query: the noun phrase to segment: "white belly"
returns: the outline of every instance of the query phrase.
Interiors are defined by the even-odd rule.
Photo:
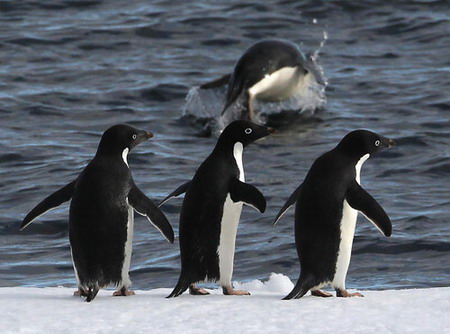
[[[223,286],[231,286],[235,248],[236,235],[242,209],[243,203],[239,202],[236,203],[231,200],[230,194],[227,195],[223,208],[223,214],[221,224],[220,238],[218,250],[220,278],[219,283]],[[245,182],[245,178],[242,159],[243,146],[240,142],[236,142],[233,148],[233,155],[237,166],[239,170],[239,179],[241,182]]]
[[[129,270],[131,261],[132,249],[133,236],[134,224],[134,211],[132,207],[128,204],[128,200],[127,198],[128,212],[127,235],[127,239],[125,245],[124,254],[124,260],[122,268],[121,275],[122,281],[119,288],[124,286],[127,287],[131,286],[131,281],[129,277]]]
[[[238,225],[239,222],[243,204],[239,202],[235,204],[231,199],[229,194],[228,194],[225,201],[221,224],[220,241],[218,249],[219,263],[220,277],[219,281],[222,286],[230,286],[232,277],[236,237]]]
[[[70,247],[71,251],[71,255],[72,263],[73,267],[77,282],[77,286],[80,287],[81,287],[79,278],[76,266],[74,260],[72,247]]]
[[[343,201],[343,211],[340,226],[341,233],[340,235],[341,239],[339,249],[336,265],[336,272],[332,284],[333,288],[345,289],[345,281],[350,261],[353,241],[354,237],[358,212],[350,206],[346,200]],[[367,153],[359,160],[355,166],[356,175],[355,178],[357,183],[360,184],[360,174],[363,163],[371,156]]]
[[[265,101],[281,101],[289,98],[295,94],[300,88],[299,86],[302,82],[304,77],[303,72],[296,67],[285,67],[277,71],[276,71],[271,74],[266,76],[261,80],[249,89],[249,95],[258,99]]]
[[[350,207],[346,200],[344,200],[343,207],[343,213],[340,225],[341,233],[340,237],[341,237],[336,265],[336,272],[333,280],[332,285],[335,288],[345,289],[345,280],[347,273],[350,261],[353,241],[355,230],[357,218],[357,211]]]

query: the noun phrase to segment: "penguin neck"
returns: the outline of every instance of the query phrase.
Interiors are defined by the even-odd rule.
[[[95,156],[96,158],[105,159],[114,159],[114,160],[118,159],[122,161],[126,164],[127,167],[129,167],[127,157],[129,152],[129,148],[126,147],[125,149],[121,150],[121,151],[116,149],[112,150],[113,149],[99,148],[97,151]]]
[[[241,142],[219,141],[214,149],[212,154],[216,154],[225,155],[229,157],[231,156],[236,164],[239,171],[239,180],[244,182],[244,176],[243,161],[242,157],[244,146]]]
[[[239,142],[242,146],[242,142],[237,141],[232,139],[227,136],[225,136],[222,134],[219,138],[213,151],[214,152],[225,154],[232,154],[234,149],[235,144]]]

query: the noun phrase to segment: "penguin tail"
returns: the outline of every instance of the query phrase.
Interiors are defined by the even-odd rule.
[[[177,297],[187,290],[188,288],[193,282],[186,277],[185,275],[181,274],[177,284],[169,296],[165,297],[168,298],[170,298]]]
[[[314,285],[309,283],[308,280],[305,280],[300,277],[292,291],[286,296],[282,299],[285,300],[296,299],[300,298],[306,294]]]
[[[296,286],[288,295],[283,298],[283,300],[297,299],[300,298],[306,294],[309,290],[310,289],[305,289],[301,287],[299,288]]]
[[[99,289],[96,285],[95,287],[91,287],[87,290],[86,295],[86,302],[90,302],[95,298],[98,293]]]

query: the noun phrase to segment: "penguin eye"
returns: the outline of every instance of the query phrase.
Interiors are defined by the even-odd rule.
[[[251,128],[247,128],[243,131],[247,134],[249,134],[253,131],[252,130]]]
[[[137,134],[133,134],[132,137],[133,141],[134,140],[137,138]]]
[[[377,146],[377,148],[380,144],[380,140],[376,140],[375,142],[375,146]]]

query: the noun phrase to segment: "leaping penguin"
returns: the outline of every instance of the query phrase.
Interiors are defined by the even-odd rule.
[[[252,45],[240,58],[235,66],[234,71],[229,80],[226,96],[226,101],[222,112],[222,116],[230,106],[242,95],[244,95],[244,109],[241,118],[255,121],[254,101],[259,100],[269,102],[278,102],[288,99],[297,94],[307,87],[310,80],[314,80],[320,84],[325,85],[324,79],[314,63],[311,56],[305,57],[296,44],[284,40],[274,39],[260,41]],[[220,83],[227,77],[224,77],[216,81]]]

